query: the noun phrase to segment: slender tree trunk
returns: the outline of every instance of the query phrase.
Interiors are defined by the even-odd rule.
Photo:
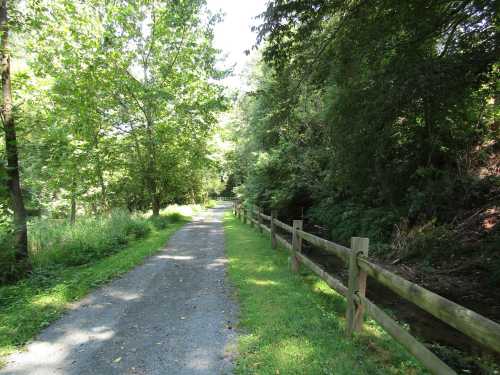
[[[12,207],[14,214],[15,235],[16,257],[17,261],[22,261],[28,258],[27,227],[27,217],[20,184],[19,164],[18,155],[16,130],[13,112],[12,94],[11,87],[9,41],[9,31],[7,9],[7,0],[1,0],[0,14],[1,50],[0,62],[1,66],[2,94],[3,103],[1,111],[5,134],[5,144],[7,163],[7,187],[10,193]]]
[[[75,178],[73,178],[71,183],[71,187],[70,208],[70,223],[72,226],[75,222],[76,220],[76,208],[77,210],[76,204],[76,200],[77,196],[76,192],[77,186]]]
[[[146,116],[146,127],[148,156],[148,166],[147,170],[149,182],[149,187],[151,195],[151,200],[153,216],[159,216],[160,206],[160,196],[157,178],[156,165],[156,149],[154,143],[153,125],[151,120],[150,120],[149,116]]]
[[[106,212],[108,210],[108,206],[107,193],[106,186],[104,181],[103,170],[101,164],[100,158],[98,155],[97,160],[96,167],[97,171],[97,175],[101,191],[101,207],[102,211]]]
[[[71,199],[70,219],[71,226],[72,225],[75,223],[76,219],[76,199],[75,194],[72,194]]]
[[[160,195],[158,189],[156,176],[154,170],[155,170],[154,165],[154,161],[150,157],[147,174],[148,174],[148,185],[151,197],[151,201],[152,209],[153,216],[159,216],[160,206]]]
[[[94,147],[96,151],[96,159],[95,168],[97,176],[101,191],[101,211],[105,212],[108,211],[107,189],[104,180],[104,173],[101,159],[100,155],[99,142],[99,135],[100,127],[94,135]]]
[[[153,216],[159,216],[160,210],[160,198],[158,193],[153,193],[152,204],[152,208]]]

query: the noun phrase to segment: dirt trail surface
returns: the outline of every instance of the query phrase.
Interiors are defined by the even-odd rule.
[[[0,370],[0,374],[26,374],[47,375],[70,374],[163,374],[231,374],[231,358],[235,340],[235,334],[232,327],[236,314],[236,307],[230,296],[230,289],[225,280],[225,262],[222,217],[227,204],[201,214],[171,237],[167,247],[128,274],[85,298],[59,320],[42,332],[36,340],[27,347],[27,351],[12,355],[4,369]]]

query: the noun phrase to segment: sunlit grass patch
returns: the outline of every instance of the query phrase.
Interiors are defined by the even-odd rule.
[[[204,207],[207,208],[212,208],[216,207],[217,203],[218,202],[212,199],[209,199],[206,203],[205,201]]]
[[[164,216],[168,216],[174,214],[179,214],[187,218],[191,217],[196,214],[203,210],[203,206],[199,204],[181,205],[174,204],[168,206],[160,211],[160,215]]]
[[[240,307],[239,330],[239,352],[235,372],[239,374],[350,374],[421,374],[425,373],[412,357],[407,353],[373,322],[366,322],[367,329],[353,340],[345,337],[345,299],[314,275],[304,270],[299,275],[291,273],[288,266],[288,257],[283,249],[273,251],[268,237],[243,224],[228,213],[225,218],[226,251],[229,259],[229,277],[234,285]]]

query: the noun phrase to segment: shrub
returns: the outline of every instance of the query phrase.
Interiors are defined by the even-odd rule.
[[[435,225],[436,220],[432,220],[424,225],[414,227],[410,229],[406,223],[402,223],[395,232],[393,237],[391,246],[395,256],[402,258],[407,258],[418,257],[426,259],[434,259],[441,256],[448,256],[451,251],[457,252],[462,250],[462,245],[456,240],[453,231],[445,225]],[[450,244],[454,245],[450,248]]]
[[[217,203],[215,200],[211,199],[204,203],[205,208],[212,208],[216,207]]]
[[[366,237],[370,238],[372,244],[389,241],[395,223],[398,223],[398,213],[387,208],[372,208],[348,202],[335,202],[332,200],[326,200],[319,205],[312,207],[308,212],[308,217],[315,223],[326,226],[330,229],[331,237],[334,241],[349,244],[351,237],[355,236]]]
[[[166,214],[154,217],[151,217],[150,220],[154,227],[159,230],[165,229],[168,225],[170,223],[177,223],[185,219],[184,218],[184,217],[181,213],[177,212],[171,212]]]
[[[182,214],[177,212],[174,212],[167,215],[168,221],[171,223],[177,223],[183,220],[184,220],[184,216]]]
[[[130,235],[137,239],[146,237],[151,231],[151,228],[148,223],[146,219],[135,218],[135,219],[128,222],[126,229],[127,235]]]
[[[157,217],[153,217],[150,219],[154,227],[159,230],[165,229],[168,225],[169,224],[169,220],[168,217],[164,216],[155,216]]]

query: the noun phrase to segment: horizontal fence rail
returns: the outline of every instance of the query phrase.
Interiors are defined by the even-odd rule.
[[[455,303],[445,298],[376,265],[361,257],[358,260],[360,267],[376,280],[402,297],[410,301],[439,319],[453,327],[482,344],[500,353],[500,325],[469,309]]]
[[[293,232],[293,228],[290,226],[282,222],[277,219],[275,221],[274,219],[274,224],[280,228],[286,231],[291,233]]]
[[[233,197],[225,196],[218,196],[217,195],[216,200],[221,201],[234,201],[234,198]]]
[[[298,233],[301,238],[310,243],[324,250],[337,256],[343,260],[343,261],[348,262],[351,249],[327,240],[321,238],[309,233],[300,230]]]
[[[271,215],[265,215],[260,207],[247,208],[235,200],[233,204],[234,215],[256,227],[262,234],[263,230],[270,234],[272,247],[276,248],[278,244],[290,252],[291,256],[290,266],[293,271],[298,271],[300,264],[304,265],[326,282],[329,286],[347,299],[346,331],[348,335],[361,331],[365,312],[376,321],[397,341],[401,344],[430,371],[434,374],[457,374],[453,370],[386,313],[365,296],[367,275],[405,299],[411,302],[486,347],[500,353],[500,324],[401,277],[368,260],[368,238],[352,238],[350,248],[327,240],[302,230],[302,220],[294,220],[291,226],[277,219],[276,211],[271,212]],[[347,286],[330,274],[321,266],[302,253],[302,240],[340,258],[348,266],[349,282]],[[276,228],[280,228],[293,236],[291,244],[285,237],[278,234]],[[263,219],[269,221],[269,227],[263,224]]]
[[[266,220],[269,220],[267,221],[271,220],[271,216],[270,215],[266,215],[262,213],[260,213],[260,216]]]

